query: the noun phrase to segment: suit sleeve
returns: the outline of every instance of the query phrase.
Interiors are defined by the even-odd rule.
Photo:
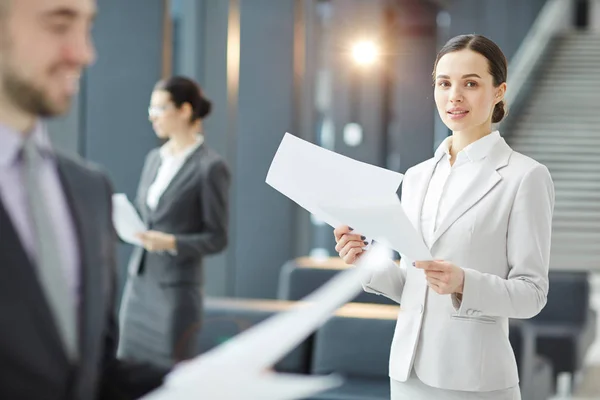
[[[216,253],[221,251],[226,247],[228,239],[229,205],[229,190],[231,178],[229,170],[224,161],[217,161],[211,166],[200,184],[200,204],[205,225],[202,232],[190,234],[175,234],[177,253],[177,257],[185,258],[202,256]]]
[[[374,271],[369,279],[362,282],[363,289],[367,292],[388,297],[399,304],[401,299],[406,278],[406,270],[402,264],[399,266],[391,260],[382,267]]]
[[[112,225],[112,219],[109,217],[107,229],[115,238],[109,244],[106,257],[109,261],[110,287],[110,303],[108,309],[104,335],[104,349],[101,368],[100,389],[100,400],[123,400],[136,399],[162,385],[163,379],[169,371],[146,364],[125,361],[117,359],[116,354],[118,342],[118,332],[117,319],[115,314],[116,280],[116,251],[115,246],[117,240],[114,236],[114,229]],[[110,200],[112,196],[112,190],[108,179],[104,177],[108,195],[109,216],[112,214],[112,205]]]
[[[538,314],[546,304],[549,284],[548,278],[551,238],[552,218],[554,206],[554,186],[549,172],[545,166],[538,164],[525,175],[516,194],[510,214],[507,233],[507,257],[510,269],[506,279],[492,274],[488,274],[465,268],[464,288],[462,302],[458,302],[454,296],[453,301],[460,315],[483,315],[513,318],[530,318]]]

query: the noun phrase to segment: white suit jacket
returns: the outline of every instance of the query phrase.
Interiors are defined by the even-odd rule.
[[[484,161],[485,165],[478,176],[438,227],[430,249],[434,259],[449,261],[464,269],[465,277],[462,304],[454,296],[438,294],[428,288],[423,271],[411,266],[414,260],[402,259],[399,267],[392,263],[376,271],[362,284],[366,291],[387,296],[401,304],[390,355],[389,374],[393,380],[406,381],[413,366],[419,379],[427,385],[444,389],[468,391],[491,391],[509,388],[519,384],[515,358],[508,337],[508,318],[532,318],[545,306],[548,289],[548,274],[551,234],[551,224],[554,205],[554,187],[550,174],[545,166],[511,149],[501,137]],[[402,200],[403,208],[421,235],[420,217],[425,195],[436,164],[433,158],[408,170],[403,181]]]

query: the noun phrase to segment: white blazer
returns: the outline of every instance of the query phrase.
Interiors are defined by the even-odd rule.
[[[387,296],[401,304],[390,355],[389,374],[393,380],[406,381],[413,366],[419,379],[427,385],[443,389],[482,392],[505,389],[518,385],[518,375],[515,358],[508,337],[508,318],[532,318],[545,306],[548,292],[548,272],[551,237],[551,224],[554,205],[554,187],[550,174],[545,166],[511,149],[501,137],[484,160],[485,165],[478,176],[438,227],[430,249],[434,259],[449,261],[465,270],[465,278],[462,304],[454,296],[438,294],[428,288],[423,271],[411,266],[414,260],[402,259],[399,267],[392,263],[374,273],[362,284],[366,291]],[[436,164],[433,158],[407,170],[403,183],[402,205],[411,221],[421,234],[420,216],[425,195]]]

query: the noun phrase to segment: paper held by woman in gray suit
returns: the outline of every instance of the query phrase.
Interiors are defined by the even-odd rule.
[[[176,157],[169,157],[165,147],[151,151],[146,159],[139,186],[135,203],[143,221],[150,230],[174,234],[176,242],[176,251],[151,252],[139,246],[134,249],[128,266],[128,278],[120,314],[121,327],[120,358],[146,361],[156,365],[169,366],[177,362],[197,355],[194,338],[201,326],[202,312],[203,256],[224,250],[227,240],[229,171],[225,163],[219,155],[203,143],[201,135],[197,143]]]

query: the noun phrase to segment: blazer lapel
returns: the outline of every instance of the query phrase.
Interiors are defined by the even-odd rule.
[[[483,160],[483,164],[481,169],[475,178],[462,195],[458,199],[456,203],[434,233],[432,247],[437,241],[456,221],[476,204],[496,186],[500,182],[502,178],[498,171],[501,168],[507,165],[512,150],[506,143],[502,137],[492,149],[489,155]]]

